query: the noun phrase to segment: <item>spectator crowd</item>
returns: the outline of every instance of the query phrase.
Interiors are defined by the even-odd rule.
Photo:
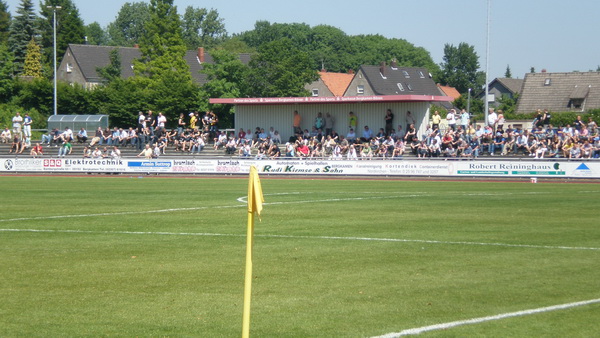
[[[380,159],[400,159],[408,151],[418,158],[440,157],[445,158],[476,158],[482,156],[495,156],[522,155],[534,158],[566,158],[571,159],[600,157],[600,138],[598,126],[591,117],[585,122],[580,116],[571,124],[555,128],[551,123],[551,114],[547,111],[538,111],[531,129],[514,128],[506,122],[502,112],[489,109],[487,124],[474,126],[467,111],[457,112],[453,109],[448,112],[443,123],[439,112],[434,111],[424,133],[418,135],[415,121],[411,113],[407,111],[404,130],[400,124],[394,129],[394,115],[389,108],[384,115],[381,127],[375,131],[366,125],[359,128],[356,113],[349,112],[346,134],[339,134],[333,127],[334,121],[330,114],[318,113],[310,130],[301,128],[301,116],[297,111],[293,112],[293,136],[283,142],[278,131],[273,128],[256,127],[254,131],[242,128],[237,132],[219,131],[217,115],[208,110],[201,118],[198,112],[180,115],[175,128],[170,130],[166,128],[167,120],[163,113],[139,112],[136,127],[99,128],[91,136],[83,127],[75,134],[69,127],[62,131],[55,128],[42,136],[41,142],[31,146],[31,118],[26,114],[22,118],[18,112],[13,119],[13,129],[5,128],[0,135],[0,143],[11,143],[10,153],[22,154],[27,148],[34,157],[44,154],[43,146],[58,148],[58,157],[72,154],[73,141],[85,145],[82,156],[92,158],[121,158],[121,148],[130,147],[138,150],[138,157],[155,158],[167,154],[199,154],[208,146],[232,156],[261,159],[270,158]]]

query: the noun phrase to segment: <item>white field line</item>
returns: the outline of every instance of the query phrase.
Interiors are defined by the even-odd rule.
[[[268,238],[299,239],[336,240],[359,241],[390,242],[450,245],[463,245],[488,246],[526,248],[539,249],[572,250],[600,251],[600,247],[581,247],[553,246],[518,244],[496,243],[475,242],[445,241],[410,239],[384,238],[352,237],[330,236],[304,236],[286,235],[264,234],[255,234],[255,237]],[[174,236],[202,236],[225,237],[245,237],[245,234],[202,233],[184,232],[154,232],[132,231],[102,231],[80,230],[75,229],[71,230],[49,229],[0,229],[0,232],[20,232],[43,233],[70,233],[93,234],[113,234],[136,235],[151,235]]]
[[[484,317],[470,319],[439,324],[404,330],[396,333],[389,333],[384,335],[373,337],[374,338],[392,338],[410,335],[417,335],[425,332],[448,329],[459,326],[473,324],[477,324],[485,322],[499,320],[513,317],[517,317],[566,309],[600,303],[600,299],[593,299],[584,301],[551,306],[514,312]]]

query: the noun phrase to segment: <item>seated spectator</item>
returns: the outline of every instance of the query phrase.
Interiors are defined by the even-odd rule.
[[[356,134],[353,128],[350,128],[349,132],[347,133],[346,138],[348,141],[348,142],[352,144],[355,143],[355,142],[357,138]]]
[[[95,147],[94,151],[91,153],[91,157],[97,159],[102,158],[103,153],[102,152],[99,148],[100,147]]]
[[[113,160],[117,160],[121,158],[121,153],[120,149],[116,146],[113,146],[113,148],[111,152],[110,156]]]
[[[87,131],[84,129],[86,128],[81,128],[81,130],[77,133],[76,138],[77,136],[77,143],[86,143],[88,138]]]
[[[358,158],[357,149],[356,151],[356,146],[353,144],[351,144],[347,152],[347,159],[350,160],[357,160]]]
[[[0,135],[0,142],[3,143],[7,143],[11,142],[12,138],[11,132],[9,128],[8,127],[4,129]]]
[[[100,143],[101,145],[103,132],[101,127],[98,127],[98,128],[95,133],[95,134],[90,143],[90,147],[92,147]]]
[[[21,154],[24,150],[25,148],[25,144],[18,133],[15,133],[11,144],[11,148],[9,151],[9,153]]]
[[[225,132],[226,131],[221,131],[218,137],[214,138],[214,150],[218,150],[220,146],[221,147],[224,147],[227,143],[227,136]]]
[[[193,143],[191,153],[194,154],[195,152],[199,153],[204,149],[205,145],[204,138],[200,135],[198,136],[196,136]]]
[[[231,136],[228,140],[228,141],[225,146],[225,152],[228,154],[232,155],[236,152],[237,148],[237,144],[236,140],[232,137]]]
[[[373,134],[371,130],[370,130],[368,126],[365,126],[363,130],[362,135],[361,141],[370,141],[373,136]]]
[[[138,157],[144,156],[145,159],[151,159],[153,156],[153,151],[149,144],[146,144],[145,147],[137,156]],[[95,149],[98,150],[98,148]]]
[[[280,150],[277,144],[273,143],[270,147],[267,153],[267,156],[271,159],[275,159],[280,157]]]
[[[307,145],[303,142],[299,142],[299,143],[296,147],[296,155],[297,153],[298,157],[305,158],[309,156],[310,155],[310,151]]]
[[[61,134],[61,138],[62,142],[69,142],[73,141],[73,134],[72,130],[68,127],[66,127],[64,132]]]
[[[83,158],[91,158],[92,154],[91,147],[85,146],[83,150]]]
[[[66,155],[70,155],[72,150],[72,144],[69,142],[71,141],[64,141],[61,147],[59,148],[58,157],[65,157]]]
[[[265,142],[258,147],[256,156],[255,157],[256,160],[261,160],[265,158],[266,157],[266,153]]]
[[[36,143],[36,145],[32,147],[31,152],[30,150],[30,155],[35,158],[38,156],[44,155],[43,154],[43,147],[39,144],[41,143]]]
[[[245,142],[240,148],[238,152],[238,153],[240,157],[250,157],[252,154],[252,150],[251,143],[249,142]]]

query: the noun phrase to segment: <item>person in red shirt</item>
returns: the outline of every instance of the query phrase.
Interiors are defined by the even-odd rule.
[[[36,145],[32,147],[30,154],[32,156],[35,158],[35,157],[43,155],[43,147],[38,143],[36,143]]]

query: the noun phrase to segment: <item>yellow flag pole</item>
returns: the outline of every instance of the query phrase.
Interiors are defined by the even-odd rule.
[[[251,295],[252,281],[252,251],[253,243],[254,221],[254,216],[253,212],[249,211],[248,214],[247,240],[246,257],[245,283],[244,294],[243,319],[242,338],[249,338],[250,320]]]
[[[255,211],[259,216],[262,210],[263,195],[260,181],[257,170],[255,166],[251,166],[250,170],[248,190],[248,214],[247,237],[246,260],[243,315],[242,338],[249,338],[250,322],[251,295],[252,281],[252,268],[253,244],[254,222],[254,215]]]

